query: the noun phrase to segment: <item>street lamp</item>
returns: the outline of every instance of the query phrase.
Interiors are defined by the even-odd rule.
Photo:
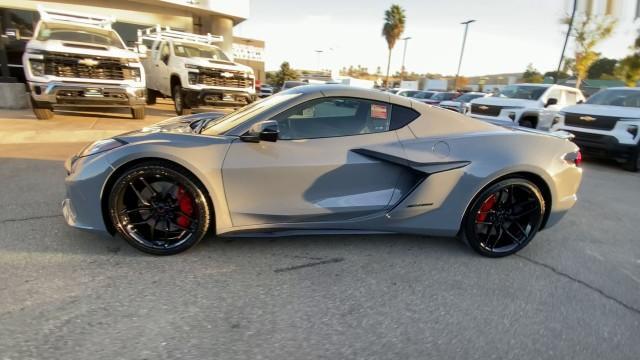
[[[400,75],[401,81],[404,80],[405,66],[405,62],[407,46],[408,40],[413,39],[410,37],[405,37],[400,39],[400,40],[404,41],[404,47],[402,61],[401,73]]]
[[[459,62],[455,79],[454,86],[454,90],[457,90],[457,85],[463,57],[466,41],[468,29],[469,24],[474,22],[477,21],[472,19],[461,23],[461,24],[465,25],[464,35],[463,38],[462,47],[460,55]]]
[[[317,54],[317,70],[320,71],[321,69],[320,60],[321,54],[325,51],[323,50],[315,50],[315,51]]]

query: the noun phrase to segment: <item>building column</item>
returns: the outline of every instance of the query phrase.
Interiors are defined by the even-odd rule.
[[[204,32],[208,32],[214,35],[219,35],[223,37],[223,42],[216,44],[231,57],[233,56],[232,46],[233,42],[233,28],[234,24],[232,19],[218,16],[209,15],[207,19],[203,21],[203,28]]]

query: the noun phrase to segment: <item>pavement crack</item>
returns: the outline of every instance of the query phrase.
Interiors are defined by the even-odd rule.
[[[330,258],[330,259],[314,262],[298,265],[283,268],[275,269],[274,272],[277,273],[291,271],[314,266],[327,264],[334,263],[338,263],[344,261],[344,258]]]
[[[54,215],[41,215],[22,218],[12,218],[1,220],[0,219],[0,224],[2,224],[12,222],[17,222],[33,220],[43,219],[59,217],[62,217],[62,214],[56,214]]]
[[[633,312],[638,315],[640,315],[640,309],[639,309],[620,300],[598,288],[586,282],[574,277],[573,276],[561,271],[553,266],[533,259],[519,254],[514,255],[526,261],[535,265],[543,267],[549,270],[558,275],[568,279],[581,285],[593,291],[627,309]]]

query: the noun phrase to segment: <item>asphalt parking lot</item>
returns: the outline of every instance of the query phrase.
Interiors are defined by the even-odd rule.
[[[498,359],[639,359],[640,351],[640,238],[636,227],[640,222],[640,174],[627,173],[612,163],[587,161],[578,204],[557,227],[544,231],[518,255],[498,260],[479,257],[456,240],[403,235],[217,239],[210,236],[194,249],[173,257],[152,257],[136,251],[119,238],[102,237],[66,227],[59,206],[64,194],[62,160],[84,145],[80,143],[0,145],[0,359],[423,359],[427,358]]]

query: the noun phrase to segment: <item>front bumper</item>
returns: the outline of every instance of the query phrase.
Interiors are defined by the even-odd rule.
[[[628,160],[637,149],[637,145],[620,143],[618,139],[613,136],[593,133],[583,132],[566,129],[561,129],[572,133],[575,137],[573,140],[580,148],[582,152],[588,155],[605,158],[613,158],[617,160],[624,161]]]
[[[42,108],[51,108],[60,106],[69,107],[137,107],[146,105],[146,88],[129,85],[95,84],[89,83],[67,82],[50,82],[46,83],[30,82],[28,84],[32,98],[36,106]]]
[[[244,106],[256,100],[256,95],[243,90],[202,89],[196,90],[198,89],[183,88],[184,98],[186,105],[193,108],[195,107],[208,105],[211,106]]]

